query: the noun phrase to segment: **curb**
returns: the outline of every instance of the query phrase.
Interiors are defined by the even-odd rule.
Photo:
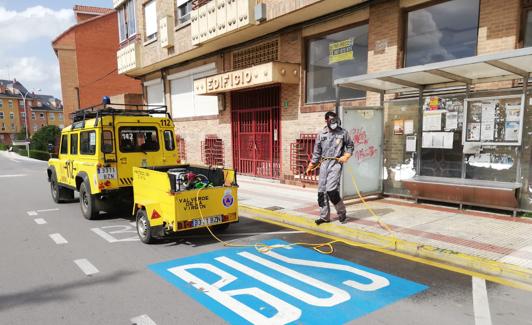
[[[404,240],[359,229],[355,229],[331,223],[316,226],[313,220],[302,216],[278,211],[272,211],[243,204],[239,204],[239,213],[248,217],[284,226],[296,227],[318,235],[323,235],[330,238],[343,239],[348,244],[386,253],[394,252],[415,258],[428,260],[438,263],[437,267],[452,266],[475,272],[479,273],[489,280],[527,290],[532,291],[532,269],[522,267],[450,250]],[[504,279],[510,279],[518,283],[507,283]],[[489,278],[484,275],[492,276]],[[499,279],[493,276],[503,278]]]

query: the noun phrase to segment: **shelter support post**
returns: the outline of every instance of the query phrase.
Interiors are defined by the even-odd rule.
[[[418,123],[417,128],[416,151],[416,175],[420,176],[421,166],[421,159],[422,139],[422,135],[423,113],[423,99],[424,87],[419,88],[418,107]]]

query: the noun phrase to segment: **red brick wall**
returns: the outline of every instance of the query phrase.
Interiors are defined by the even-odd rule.
[[[116,12],[77,26],[75,30],[76,54],[79,84],[81,108],[85,107],[100,104],[103,96],[112,96],[124,93],[142,93],[140,81],[121,75],[117,74],[117,64],[116,53],[119,48],[117,17]]]

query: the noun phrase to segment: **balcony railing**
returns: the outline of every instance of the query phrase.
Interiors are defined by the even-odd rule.
[[[191,15],[191,30],[192,44],[197,45],[219,37],[230,32],[247,27],[255,23],[254,16],[254,10],[257,0],[195,0],[193,4]]]
[[[129,71],[136,69],[140,67],[140,55],[139,42],[135,41],[117,51],[117,68],[119,74],[123,74]]]

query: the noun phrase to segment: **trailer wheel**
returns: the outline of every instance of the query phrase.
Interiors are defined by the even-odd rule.
[[[231,223],[224,223],[222,224],[214,225],[213,227],[214,231],[219,232],[223,232],[227,230],[230,224]]]
[[[81,210],[84,217],[89,220],[95,220],[99,214],[99,211],[97,207],[97,198],[90,193],[90,186],[87,181],[81,183],[79,191],[79,197]]]
[[[50,186],[51,194],[52,198],[55,203],[60,203],[65,202],[69,200],[73,200],[74,194],[73,190],[64,187],[59,185],[57,181],[57,177],[55,171],[53,171],[50,178]]]
[[[137,232],[140,239],[143,243],[147,244],[151,244],[155,242],[155,238],[152,235],[151,227],[148,218],[146,211],[142,209],[137,210],[136,219]]]

